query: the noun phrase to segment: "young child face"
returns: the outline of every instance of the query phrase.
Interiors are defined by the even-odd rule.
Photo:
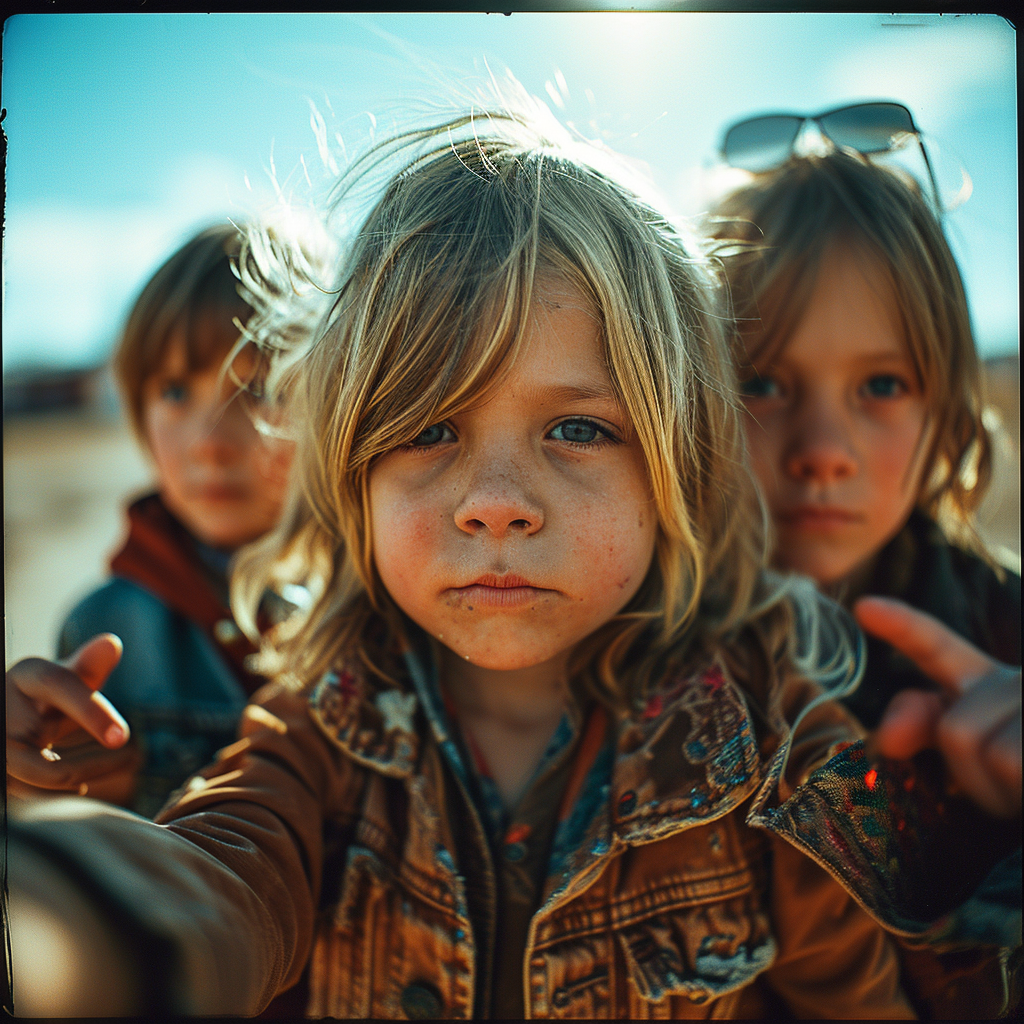
[[[424,431],[412,444],[392,450],[377,462],[370,474],[371,523],[376,567],[388,592],[407,615],[461,658],[483,668],[506,670],[539,665],[563,654],[621,610],[643,583],[653,555],[657,527],[641,447],[615,398],[601,348],[598,323],[584,298],[564,284],[550,283],[532,307],[523,355],[509,376],[478,405]]]
[[[223,328],[222,353],[205,368],[188,370],[184,337],[180,332],[171,336],[162,365],[143,384],[143,419],[146,436],[156,465],[159,489],[167,506],[200,542],[230,550],[261,536],[276,524],[283,506],[293,444],[265,438],[258,433],[243,400],[237,395],[237,384],[221,374],[222,363],[238,336],[233,327]],[[245,382],[254,369],[251,350],[244,350],[232,363],[236,374]]]
[[[755,470],[773,518],[776,534],[775,564],[810,576],[822,585],[838,583],[866,565],[901,527],[912,510],[920,489],[926,448],[927,405],[905,342],[893,295],[879,265],[856,249],[835,246],[824,259],[811,298],[789,341],[764,364],[753,361],[758,374],[744,386],[748,442]]]

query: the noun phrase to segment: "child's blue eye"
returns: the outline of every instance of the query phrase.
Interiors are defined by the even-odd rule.
[[[866,382],[865,387],[867,394],[873,398],[891,398],[898,397],[906,391],[906,385],[899,377],[889,374],[880,374],[872,377]]]
[[[177,404],[183,403],[188,397],[188,390],[186,384],[180,381],[172,381],[165,384],[162,388],[160,393],[162,398],[167,401]]]
[[[411,447],[429,447],[437,444],[443,440],[447,440],[446,433],[453,436],[450,428],[446,424],[440,423],[429,426],[409,443]]]
[[[602,438],[611,439],[611,435],[597,424],[587,419],[570,419],[557,424],[548,435],[554,440],[563,441],[579,444],[590,444]]]
[[[776,380],[769,376],[760,376],[756,375],[740,383],[740,391],[743,397],[764,399],[777,397],[779,393],[779,386]]]

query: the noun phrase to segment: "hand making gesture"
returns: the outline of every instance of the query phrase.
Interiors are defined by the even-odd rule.
[[[982,808],[1002,818],[1021,814],[1022,780],[1021,729],[1021,669],[994,660],[931,616],[894,599],[866,596],[854,604],[854,614],[863,629],[895,646],[941,687],[940,691],[903,690],[891,700],[873,740],[880,755],[903,760],[930,746],[942,752],[953,781]]]
[[[121,639],[109,633],[94,637],[63,662],[56,663],[32,657],[18,662],[6,674],[7,752],[8,790],[15,795],[41,795],[41,791],[73,791],[124,804],[130,798],[141,757],[137,745],[129,743],[129,727],[123,718],[99,690],[122,656]]]

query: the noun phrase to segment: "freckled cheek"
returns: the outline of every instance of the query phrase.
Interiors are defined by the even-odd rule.
[[[645,577],[653,556],[656,518],[654,510],[641,504],[609,512],[607,505],[578,510],[580,526],[573,531],[572,562],[581,569],[591,596],[604,596],[617,602],[623,595],[631,596],[639,587]]]
[[[767,418],[763,421],[757,421],[749,412],[745,419],[747,443],[750,465],[765,494],[771,494],[773,482],[780,476],[782,461],[782,445],[780,428]]]
[[[393,581],[396,585],[404,581],[418,579],[425,568],[435,561],[441,545],[442,519],[437,508],[428,501],[415,501],[376,491],[371,486],[371,505],[374,551],[378,570],[385,582]]]
[[[184,447],[178,434],[173,428],[158,421],[152,424],[147,424],[147,437],[161,483],[173,487],[179,486],[184,473]]]
[[[441,517],[436,509],[430,505],[412,502],[404,502],[393,507],[393,517],[394,529],[411,553],[433,550],[437,543],[441,525]]]

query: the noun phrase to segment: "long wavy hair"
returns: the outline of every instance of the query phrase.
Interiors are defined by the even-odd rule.
[[[537,283],[556,276],[585,295],[600,319],[602,344],[612,383],[641,443],[658,520],[655,557],[642,587],[625,608],[576,649],[571,670],[611,707],[638,699],[669,663],[685,667],[728,645],[739,673],[748,676],[754,646],[773,664],[792,644],[791,584],[765,571],[765,516],[746,462],[729,335],[713,267],[665,216],[625,183],[607,154],[523,115],[500,111],[459,117],[381,142],[343,175],[334,201],[350,200],[373,173],[389,170],[389,181],[359,230],[346,243],[330,309],[309,343],[281,347],[270,384],[286,391],[298,445],[297,489],[278,529],[243,554],[235,576],[234,597],[240,623],[254,634],[254,610],[265,585],[289,571],[303,572],[313,598],[276,641],[274,667],[299,687],[308,685],[340,658],[359,658],[377,677],[394,679],[396,651],[409,640],[410,625],[383,586],[373,563],[368,484],[376,459],[498,388],[521,351]],[[288,257],[258,238],[241,260],[242,279],[269,321],[288,319]],[[759,636],[754,645],[725,642],[752,628]]]

